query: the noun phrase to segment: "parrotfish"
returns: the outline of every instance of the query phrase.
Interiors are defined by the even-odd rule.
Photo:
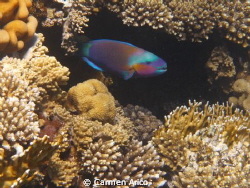
[[[132,77],[148,77],[160,75],[167,71],[167,65],[165,61],[152,53],[128,43],[114,40],[104,39],[100,39],[98,40],[93,40],[86,43],[82,43],[80,49],[80,54],[85,62],[95,69],[102,71],[106,71],[118,75],[126,80]]]

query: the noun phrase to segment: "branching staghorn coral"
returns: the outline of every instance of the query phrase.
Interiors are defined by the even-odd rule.
[[[244,113],[238,109],[234,109],[228,105],[221,105],[217,104],[210,106],[207,103],[201,111],[201,103],[194,102],[194,103],[189,102],[189,107],[183,106],[179,107],[168,115],[165,119],[165,125],[159,128],[155,133],[153,140],[162,158],[169,167],[172,181],[168,183],[170,187],[185,187],[189,186],[196,187],[227,187],[240,186],[247,187],[250,185],[248,180],[249,178],[250,160],[249,156],[250,126],[249,118],[250,114],[248,112]]]
[[[234,1],[225,1],[224,11],[222,12],[221,13],[221,18],[219,21],[218,25],[221,30],[222,28],[222,34],[229,40],[242,45],[244,47],[245,47],[249,46],[250,34],[249,28],[250,26],[250,2],[247,0],[242,1],[238,0]]]
[[[32,3],[30,0],[12,0],[4,1],[6,0],[1,0],[0,3],[0,52],[3,53],[8,53],[20,50],[24,47],[26,41],[28,41],[34,34],[38,23],[35,17],[31,16],[29,16],[29,12],[28,8],[31,7]]]
[[[118,13],[118,16],[122,18],[123,22],[128,25],[139,26],[148,25],[155,29],[162,28],[169,34],[175,35],[178,40],[190,40],[194,42],[200,42],[204,39],[208,39],[210,34],[216,29],[224,35],[227,39],[240,44],[245,47],[249,45],[249,40],[250,36],[249,31],[249,13],[250,5],[248,1],[233,1],[229,2],[224,0],[216,0],[206,1],[194,0],[190,1],[184,0],[170,0],[166,1],[156,0],[149,1],[137,0],[126,0],[108,4],[108,8],[112,11]]]

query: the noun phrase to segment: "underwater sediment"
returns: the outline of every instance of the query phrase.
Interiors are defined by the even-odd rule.
[[[54,188],[59,187],[179,187],[250,187],[250,123],[249,119],[250,105],[249,35],[250,5],[247,0],[235,1],[169,0],[165,1],[159,0],[75,0],[36,0],[0,0],[0,160],[0,188],[17,187],[23,188],[42,187]],[[86,41],[91,39],[107,39],[128,42],[155,54],[167,62],[168,70],[160,76],[125,80],[109,73],[96,71],[87,65],[77,53],[79,41]]]

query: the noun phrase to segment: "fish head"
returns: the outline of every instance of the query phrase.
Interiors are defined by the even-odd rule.
[[[148,77],[160,75],[166,72],[167,70],[167,63],[162,59],[150,52],[145,51],[145,53],[141,54],[141,56],[137,58],[137,63],[135,63],[133,64],[133,68],[136,72],[137,76],[142,77]]]

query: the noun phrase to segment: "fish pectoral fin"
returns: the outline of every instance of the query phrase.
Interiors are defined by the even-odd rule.
[[[92,62],[86,57],[83,57],[83,60],[90,66],[95,69],[99,71],[104,71],[104,70],[96,65]]]
[[[136,72],[132,69],[128,71],[124,71],[123,74],[123,78],[126,80],[130,79],[134,74]]]

